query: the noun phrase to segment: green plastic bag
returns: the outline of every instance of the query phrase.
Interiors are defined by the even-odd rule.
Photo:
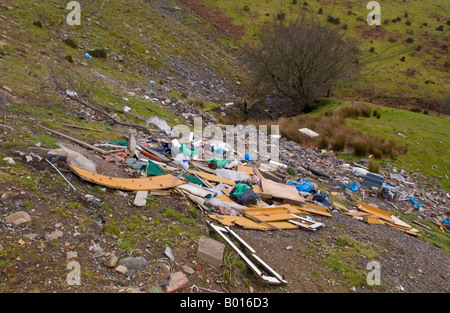
[[[252,189],[252,187],[246,184],[242,184],[240,183],[236,185],[232,193],[232,194],[237,196],[243,194],[246,190],[251,189]]]
[[[173,173],[170,171],[165,171],[161,169],[158,165],[153,162],[149,160],[146,166],[146,170],[147,176],[156,176],[164,174]]]
[[[208,161],[208,163],[215,162],[216,162],[217,166],[218,170],[219,169],[226,165],[229,161],[225,159],[219,159],[215,157],[214,158]]]

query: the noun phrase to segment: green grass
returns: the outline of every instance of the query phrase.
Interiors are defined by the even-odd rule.
[[[368,2],[346,1],[305,1],[298,1],[294,5],[291,0],[258,1],[244,0],[205,0],[209,5],[221,8],[225,14],[233,19],[235,24],[243,26],[247,33],[240,41],[241,45],[248,44],[252,45],[257,43],[255,35],[260,27],[274,21],[278,13],[284,13],[287,20],[295,20],[302,12],[315,17],[323,24],[327,24],[328,15],[340,19],[340,24],[336,26],[345,34],[359,39],[362,54],[360,60],[364,66],[358,76],[357,81],[337,89],[336,93],[345,96],[362,97],[361,92],[368,92],[367,98],[375,96],[381,98],[389,96],[401,97],[406,96],[443,98],[448,91],[450,82],[448,74],[443,65],[448,59],[448,53],[441,47],[446,41],[450,28],[445,24],[448,18],[443,12],[450,12],[450,2],[443,0],[432,0],[427,2],[394,0],[381,2],[381,24],[378,30],[373,26],[367,25],[366,18],[370,11],[365,8]],[[414,76],[407,76],[408,69],[416,69]],[[436,27],[444,24],[444,31],[437,31]],[[405,41],[410,37],[414,39],[413,44]],[[432,80],[435,84],[426,84],[426,80]],[[405,62],[399,61],[403,56],[407,57]],[[402,19],[398,22],[391,22],[398,17]],[[324,14],[317,14],[321,7]],[[372,47],[376,50],[372,53],[368,52]],[[416,48],[420,45],[422,49],[417,52]],[[248,6],[249,10],[245,11],[243,6]],[[347,25],[347,29],[343,30],[343,25]],[[440,16],[440,21],[436,18]],[[411,24],[407,25],[408,20]]]
[[[398,156],[396,160],[386,160],[395,166],[398,170],[403,169],[425,174],[437,180],[445,190],[450,190],[450,179],[449,175],[450,163],[450,145],[449,141],[450,135],[450,125],[448,117],[421,114],[399,109],[388,108],[380,106],[370,105],[381,114],[381,118],[347,119],[346,121],[348,125],[365,133],[373,134],[384,138],[391,139],[402,145],[407,145],[408,149],[407,153]]]
[[[366,244],[355,240],[346,236],[341,236],[335,240],[334,246],[323,260],[323,264],[337,275],[342,281],[343,287],[350,288],[354,286],[361,286],[370,287],[367,283],[366,279],[367,271],[365,267],[357,264],[357,259],[362,259],[367,262],[379,260],[380,256],[379,253],[373,248]]]

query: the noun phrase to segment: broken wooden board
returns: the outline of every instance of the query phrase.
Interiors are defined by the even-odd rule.
[[[299,214],[297,215],[305,214],[294,208],[290,206],[277,206],[275,207],[266,207],[254,208],[244,209],[244,212],[249,215],[256,218],[258,220],[265,222],[269,222],[284,221],[291,220],[296,217],[291,214]]]
[[[221,183],[232,186],[234,186],[237,184],[232,180],[224,178],[211,174],[199,171],[191,171],[200,177],[208,181],[212,182]]]
[[[333,202],[333,207],[334,207],[340,210],[348,212],[350,210],[344,205],[339,203]]]
[[[260,188],[262,187],[256,184],[253,184],[252,186],[252,190],[253,189],[255,193],[260,194],[264,193],[263,192],[262,188]]]
[[[262,189],[264,193],[271,194],[275,198],[283,199],[298,203],[304,203],[305,199],[299,195],[297,190],[295,186],[291,186],[286,184],[278,183],[268,179],[262,179]]]
[[[69,165],[72,171],[83,180],[107,187],[115,189],[131,191],[150,190],[157,190],[173,188],[186,183],[185,179],[181,178],[174,182],[175,176],[168,174],[144,178],[123,178],[111,177],[95,173],[70,165]]]
[[[254,174],[253,168],[249,166],[237,165],[237,171],[244,172],[248,174],[249,174],[249,176],[255,175]]]
[[[225,194],[223,195],[221,195],[217,197],[219,199],[226,202],[235,203],[237,203],[230,199],[230,197]]]
[[[368,216],[367,218],[367,222],[370,224],[382,224],[382,222],[381,222],[379,217],[373,216]]]
[[[141,152],[143,155],[151,160],[159,162],[162,162],[162,159],[156,156],[145,150],[141,150]]]
[[[293,214],[302,213],[296,207],[289,205],[278,205],[280,206],[264,207],[254,208],[244,209],[245,212],[252,215],[273,214],[278,214],[278,212],[282,213]]]
[[[277,228],[274,228],[262,223],[258,223],[248,218],[244,217],[237,216],[221,215],[209,215],[209,217],[219,222],[224,225],[228,226],[237,225],[247,229],[261,230],[264,231],[277,229],[298,229],[298,226],[292,224],[288,222],[273,222],[269,223]]]
[[[303,205],[316,210],[324,212],[328,212],[328,207],[323,206],[308,202],[306,202],[301,205]]]
[[[361,210],[367,213],[369,213],[379,217],[382,218],[382,219],[392,223],[394,222],[392,218],[391,219],[392,214],[389,212],[379,209],[375,207],[359,201],[357,204],[357,207]]]
[[[147,202],[148,190],[141,190],[139,191],[138,191],[133,204],[136,206],[145,206]]]
[[[149,194],[153,196],[170,196],[171,194],[171,190],[152,190],[148,192],[150,193]]]
[[[373,217],[374,215],[370,213],[357,211],[353,211],[351,212],[344,213],[347,214],[345,215],[360,217]]]
[[[291,205],[301,211],[315,214],[323,216],[332,217],[333,217],[332,214],[326,211],[320,210],[315,209],[310,207],[299,206]]]

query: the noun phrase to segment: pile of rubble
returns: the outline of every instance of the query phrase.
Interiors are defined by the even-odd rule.
[[[103,159],[125,169],[130,173],[130,177],[113,177],[97,173],[95,165],[82,155],[63,147],[52,151],[46,160],[56,168],[52,162],[56,158],[65,158],[72,172],[85,181],[114,189],[135,192],[134,206],[145,206],[148,195],[169,195],[174,192],[184,196],[191,201],[209,218],[208,226],[227,242],[243,259],[258,277],[268,284],[287,284],[285,280],[259,257],[255,251],[232,230],[234,226],[254,230],[287,232],[298,229],[315,232],[326,226],[325,220],[337,213],[343,213],[371,224],[384,225],[420,238],[419,231],[398,218],[388,210],[379,208],[376,203],[383,203],[406,213],[416,211],[421,216],[439,225],[444,232],[450,227],[447,223],[449,194],[438,191],[431,192],[421,189],[404,173],[383,171],[379,174],[372,173],[362,164],[350,163],[337,159],[334,154],[323,150],[312,150],[298,145],[281,137],[276,137],[279,141],[273,142],[274,137],[257,131],[259,136],[266,136],[271,148],[279,148],[279,161],[264,158],[259,152],[250,149],[244,156],[227,143],[189,137],[181,139],[174,136],[171,128],[164,120],[154,117],[146,122],[159,128],[151,136],[130,132],[122,142],[106,141],[91,145],[44,127],[49,132],[73,141],[102,155]],[[230,237],[239,242],[250,251],[251,259],[233,245]],[[247,140],[246,148],[250,147],[252,138]],[[72,184],[58,171],[73,188]],[[174,289],[184,287],[184,283]]]
[[[413,212],[417,213],[420,218],[433,222],[442,228],[442,221],[447,219],[450,214],[449,206],[450,194],[439,186],[420,179],[422,175],[397,169],[390,165],[383,166],[378,174],[370,173],[366,165],[367,161],[362,159],[359,163],[351,162],[346,162],[337,158],[334,153],[322,150],[313,150],[300,146],[293,142],[281,138],[280,147],[281,158],[289,165],[296,168],[301,175],[316,179],[328,184],[332,189],[344,191],[346,201],[351,199],[352,194],[356,194],[364,199],[384,202],[394,208],[407,214]]]

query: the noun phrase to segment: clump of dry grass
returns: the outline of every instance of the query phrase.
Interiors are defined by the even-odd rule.
[[[341,107],[330,114],[318,117],[314,117],[303,115],[291,118],[281,118],[275,121],[271,121],[267,120],[261,121],[254,120],[246,121],[246,124],[261,125],[279,125],[280,129],[280,134],[290,140],[306,146],[317,147],[323,149],[331,149],[335,151],[346,151],[351,152],[357,156],[364,157],[371,155],[378,160],[384,157],[394,158],[399,154],[407,152],[407,148],[398,145],[392,140],[388,140],[368,134],[364,134],[346,125],[345,119],[361,117],[369,119],[372,113],[370,106],[358,103],[353,104]],[[300,132],[300,128],[308,128],[320,134],[320,136],[312,138]]]

